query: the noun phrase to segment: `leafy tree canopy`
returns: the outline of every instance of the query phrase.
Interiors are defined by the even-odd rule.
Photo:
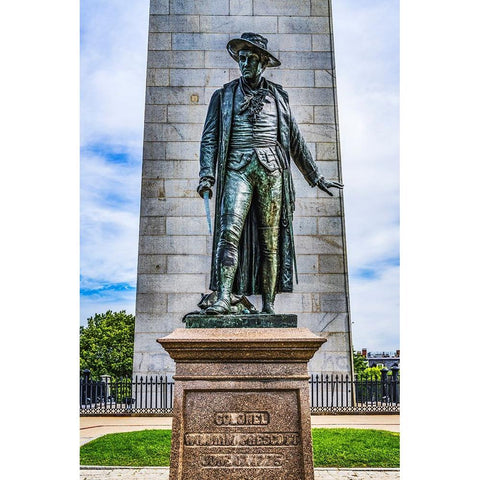
[[[366,368],[359,374],[359,378],[363,379],[372,380],[380,380],[381,378],[381,374],[382,368],[378,367],[380,366],[376,366],[374,367],[368,367]]]
[[[354,373],[357,375],[361,375],[368,367],[368,363],[366,359],[359,353],[354,352],[353,354],[354,368]]]
[[[115,378],[132,376],[133,366],[134,332],[135,317],[131,314],[126,314],[125,310],[118,312],[109,311],[102,314],[96,314],[92,317],[88,318],[86,327],[80,326],[80,370],[88,369],[92,378],[97,378],[101,375],[110,375]]]

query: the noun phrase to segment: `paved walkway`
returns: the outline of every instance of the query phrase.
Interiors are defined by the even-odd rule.
[[[113,468],[103,467],[81,467],[80,474],[80,480],[168,480],[169,471],[169,467],[145,467],[141,468],[133,467],[117,467]],[[400,480],[400,473],[399,469],[345,469],[323,468],[315,468],[315,480]]]
[[[109,433],[116,433],[150,429],[171,429],[171,425],[172,417],[162,417],[156,416],[152,417],[130,416],[129,417],[117,416],[91,417],[85,416],[80,418],[80,444],[82,445],[93,439]],[[358,428],[386,430],[396,432],[400,432],[400,415],[312,415],[311,420],[312,428]]]

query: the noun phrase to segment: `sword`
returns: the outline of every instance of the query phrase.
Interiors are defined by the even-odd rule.
[[[209,202],[209,193],[207,189],[203,194],[203,196],[208,226],[209,230],[209,234],[212,234],[212,229],[211,218]]]

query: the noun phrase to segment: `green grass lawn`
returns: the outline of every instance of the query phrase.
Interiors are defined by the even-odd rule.
[[[80,465],[86,465],[109,466],[168,466],[170,453],[171,430],[143,430],[134,432],[122,433],[108,434],[91,441],[84,445],[80,449]]]
[[[348,429],[312,429],[314,460],[314,467],[368,467],[383,468],[399,467],[399,433],[376,430]],[[117,466],[168,466],[169,462],[171,435],[171,430],[145,430],[133,432],[112,434],[105,435],[84,445],[80,449],[80,465]]]
[[[340,428],[336,429],[312,429],[313,450],[315,467],[341,467],[346,468],[359,467],[388,468],[399,467],[400,447],[400,437],[399,433],[378,430],[366,429]]]

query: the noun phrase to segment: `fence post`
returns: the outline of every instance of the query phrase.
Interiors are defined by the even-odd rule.
[[[391,369],[392,373],[392,382],[393,386],[392,390],[392,401],[393,403],[397,403],[399,402],[398,387],[398,373],[400,369],[398,365],[394,364]]]
[[[388,403],[388,397],[387,382],[387,378],[388,370],[385,366],[381,371],[381,375],[382,393],[382,403]]]
[[[100,375],[101,381],[104,386],[104,401],[105,409],[107,406],[107,400],[110,395],[110,383],[109,385],[110,379],[111,377],[108,375]]]
[[[87,399],[89,398],[88,395],[88,390],[90,375],[90,371],[89,369],[85,369],[81,372],[83,376],[82,382],[83,384],[83,388],[81,394],[81,403],[86,406],[88,403]]]

